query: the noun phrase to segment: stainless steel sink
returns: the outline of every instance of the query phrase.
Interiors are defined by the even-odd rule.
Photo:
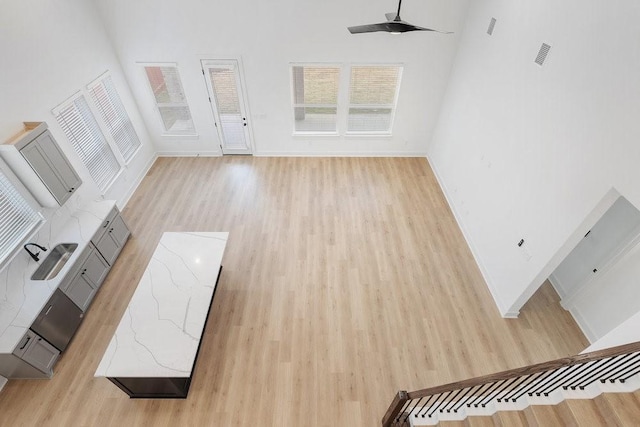
[[[57,276],[57,275],[62,269],[78,246],[76,243],[64,243],[58,245],[51,249],[49,254],[44,259],[41,264],[31,277],[31,280],[49,280]]]

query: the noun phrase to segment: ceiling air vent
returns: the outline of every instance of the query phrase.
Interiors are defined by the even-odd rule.
[[[487,34],[492,35],[493,33],[494,28],[496,23],[496,19],[492,17],[487,31]]]
[[[541,47],[535,60],[535,64],[536,63],[541,66],[543,65],[550,50],[551,46],[545,43],[543,43]]]

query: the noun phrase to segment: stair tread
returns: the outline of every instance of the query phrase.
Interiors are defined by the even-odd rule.
[[[527,420],[524,411],[500,411],[496,413],[503,426],[508,427],[527,427],[530,425]]]
[[[601,395],[593,399],[567,399],[565,402],[571,411],[578,426],[594,426],[592,427],[619,426],[618,418],[606,401]]]
[[[640,422],[640,391],[636,391],[635,393],[606,393],[602,395],[602,397],[617,416],[622,425],[638,425]]]
[[[501,426],[500,421],[493,418],[493,416],[481,416],[475,415],[477,416],[472,416],[467,418],[468,424],[471,427],[497,427]]]
[[[563,402],[557,405],[533,405],[528,408],[533,414],[539,426],[561,426],[570,427],[577,426],[573,415],[566,405]]]

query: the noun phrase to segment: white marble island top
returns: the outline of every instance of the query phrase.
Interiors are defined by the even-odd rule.
[[[88,202],[77,208],[66,206],[60,209],[63,214],[54,216],[30,241],[43,245],[49,250],[60,243],[78,243],[77,248],[61,271],[52,280],[37,281],[29,279],[39,265],[27,255],[25,251],[21,251],[0,274],[0,353],[11,353],[24,335],[71,268],[98,229],[103,225],[104,220],[116,204],[113,200]],[[50,252],[40,252],[41,261]]]
[[[149,263],[105,353],[95,373],[95,377],[181,378],[190,376],[215,288],[228,236],[228,232],[166,232],[162,237]]]

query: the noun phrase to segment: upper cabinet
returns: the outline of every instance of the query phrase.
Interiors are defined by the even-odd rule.
[[[53,207],[64,204],[83,182],[79,177],[47,128],[47,124],[43,122],[25,122],[23,131],[7,142],[0,146],[0,154],[11,168],[42,206]]]

